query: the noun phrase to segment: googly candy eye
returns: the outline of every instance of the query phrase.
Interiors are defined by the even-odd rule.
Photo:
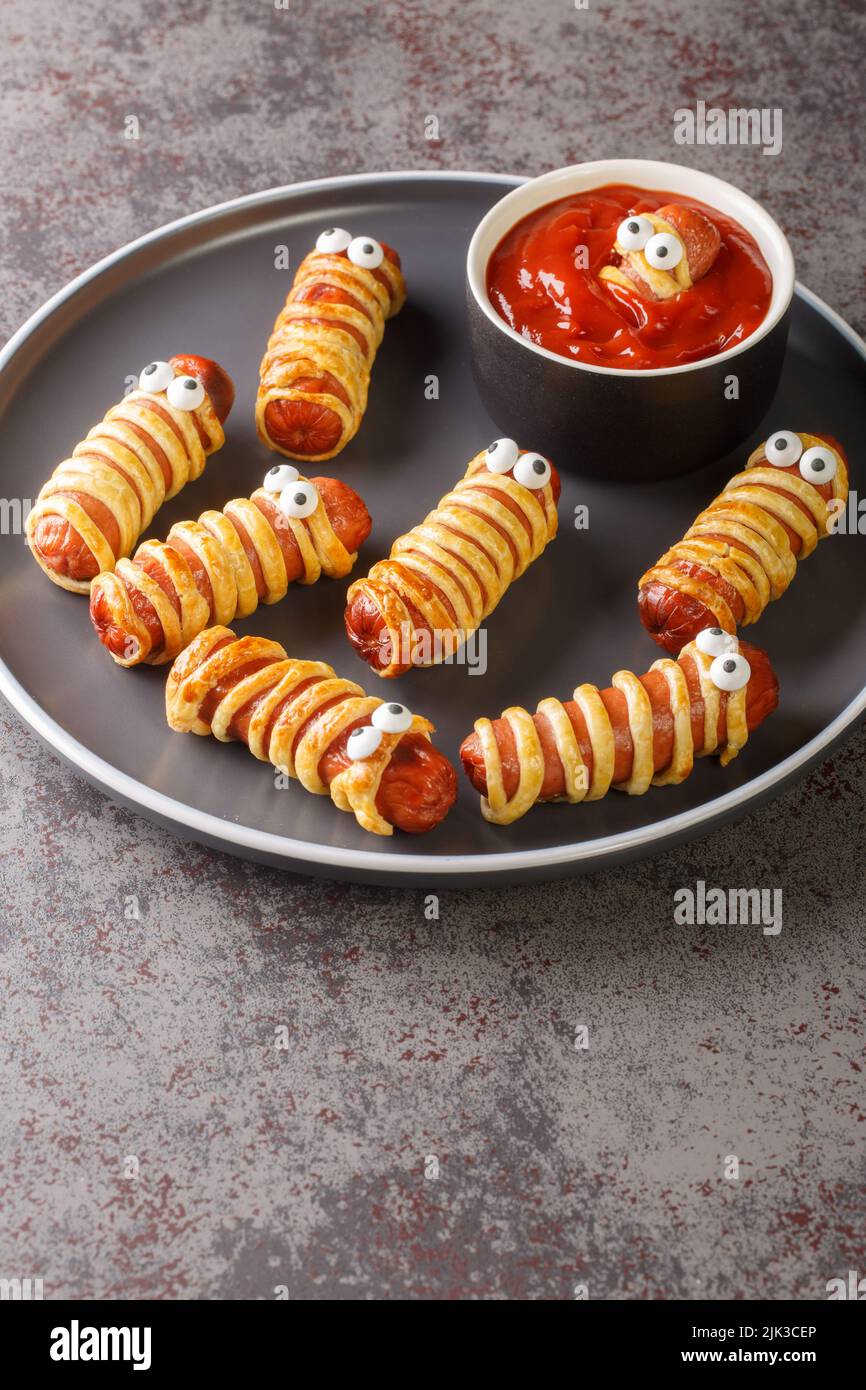
[[[191,376],[176,376],[169,384],[166,390],[167,399],[171,405],[177,409],[188,411],[194,410],[201,405],[205,398],[205,390],[201,383],[195,378]]]
[[[625,251],[639,251],[643,249],[654,233],[654,227],[647,217],[640,215],[635,215],[625,219],[619,224],[616,240]]]
[[[318,237],[316,243],[316,250],[321,253],[340,254],[348,249],[352,241],[351,233],[342,228],[334,227],[324,230]]]
[[[485,454],[485,462],[489,471],[499,474],[503,474],[510,471],[514,466],[519,456],[519,448],[515,441],[509,438],[502,438],[492,442],[488,447]]]
[[[717,657],[739,651],[739,642],[735,635],[724,631],[721,627],[715,626],[703,629],[695,638],[695,644],[701,652],[712,657]]]
[[[398,734],[406,732],[412,725],[413,715],[407,707],[397,702],[389,702],[381,705],[374,710],[371,716],[371,721],[374,727],[384,733]]]
[[[167,361],[154,361],[145,367],[140,374],[138,384],[140,389],[155,393],[163,392],[175,378],[175,371]]]
[[[262,486],[268,493],[280,494],[283,490],[298,479],[299,475],[298,469],[292,465],[285,464],[272,467],[265,475]]]
[[[709,673],[711,681],[720,690],[730,693],[738,691],[748,684],[751,674],[751,667],[746,658],[740,653],[730,653],[717,656],[711,664]]]
[[[347,740],[346,751],[349,758],[353,761],[360,761],[368,758],[376,752],[382,743],[383,734],[380,728],[370,725],[364,725],[354,729]]]
[[[767,461],[777,467],[788,467],[798,462],[803,452],[803,445],[797,434],[793,432],[784,430],[775,432],[769,436],[764,446],[764,450]]]
[[[806,450],[799,459],[799,471],[804,480],[819,485],[831,482],[837,473],[837,461],[831,450],[822,446],[813,446]]]
[[[281,491],[278,504],[281,511],[286,515],[293,518],[302,519],[309,517],[316,511],[320,501],[318,492],[312,483],[305,481],[293,481]]]
[[[514,469],[513,476],[517,482],[532,490],[543,488],[551,479],[551,467],[548,461],[541,455],[537,453],[526,453],[521,455]]]
[[[352,263],[363,268],[374,269],[381,265],[384,258],[384,252],[380,244],[372,238],[366,237],[356,237],[349,244],[347,250],[347,256]]]
[[[647,262],[654,268],[665,270],[673,270],[681,261],[683,254],[683,246],[678,237],[670,233],[657,233],[650,238],[643,250]]]

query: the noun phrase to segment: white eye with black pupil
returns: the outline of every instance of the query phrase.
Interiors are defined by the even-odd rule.
[[[803,452],[802,442],[794,432],[782,430],[776,432],[769,436],[765,444],[765,455],[768,462],[777,467],[789,467],[797,463]]]
[[[397,734],[406,732],[412,726],[413,718],[411,711],[405,706],[397,702],[389,702],[378,707],[372,712],[371,721],[374,727],[384,733]]]
[[[165,391],[169,384],[174,380],[175,374],[174,370],[168,362],[162,361],[154,361],[144,368],[140,375],[138,384],[140,389],[155,393]]]
[[[297,468],[289,464],[273,466],[266,474],[263,481],[263,489],[270,493],[280,494],[283,490],[298,479],[299,473]]]
[[[513,468],[519,456],[519,450],[515,441],[509,438],[502,438],[494,441],[488,447],[485,454],[485,462],[489,471],[500,474],[508,472]]]
[[[799,461],[799,471],[804,480],[817,485],[831,482],[837,473],[837,461],[831,450],[820,446],[813,446],[804,452]]]
[[[340,254],[347,250],[352,241],[351,233],[342,228],[334,227],[324,230],[318,237],[316,243],[316,250],[321,253],[328,254]]]
[[[738,652],[716,656],[710,667],[710,679],[716,687],[724,692],[731,693],[738,691],[748,684],[751,674],[751,670],[748,660]]]
[[[377,751],[382,742],[383,735],[380,729],[371,725],[366,725],[355,728],[347,739],[346,751],[349,758],[354,761],[366,760]]]
[[[347,256],[352,263],[363,268],[374,269],[381,265],[384,258],[384,253],[380,244],[372,238],[366,237],[357,237],[352,240],[347,249]]]
[[[665,270],[673,270],[681,261],[683,254],[683,247],[678,237],[670,233],[658,233],[650,238],[644,249],[644,254],[647,261],[654,268]]]
[[[551,480],[551,467],[547,460],[538,453],[525,453],[519,459],[515,466],[513,475],[516,481],[525,487],[534,490],[542,488]]]
[[[311,482],[304,481],[290,482],[280,493],[278,505],[281,511],[288,517],[299,519],[307,518],[315,512],[319,504],[319,496],[316,489]]]
[[[739,651],[739,644],[735,635],[728,633],[718,626],[707,628],[698,633],[695,639],[695,643],[699,651],[714,658]]]
[[[177,376],[169,384],[166,391],[168,402],[177,409],[185,411],[193,411],[203,403],[205,396],[204,386],[193,376]]]
[[[624,219],[620,224],[617,231],[617,242],[625,251],[639,251],[643,249],[654,232],[653,224],[644,216],[636,215]]]

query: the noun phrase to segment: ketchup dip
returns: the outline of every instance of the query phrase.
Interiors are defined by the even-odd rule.
[[[772,276],[755,240],[740,224],[702,203],[676,194],[621,185],[609,185],[553,202],[522,219],[505,235],[491,255],[486,272],[487,294],[496,312],[522,337],[564,358],[598,366],[637,370],[670,367],[701,361],[739,344],[757,329],[767,313],[772,293]],[[715,224],[722,238],[719,253],[710,271],[690,288],[659,302],[622,285],[597,279],[601,268],[619,261],[613,248],[619,225],[627,216],[654,212],[669,203],[695,209]]]

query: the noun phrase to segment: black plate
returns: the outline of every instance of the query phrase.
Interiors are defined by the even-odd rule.
[[[375,525],[355,572],[362,573],[459,478],[469,457],[497,431],[475,396],[468,359],[464,295],[464,253],[477,220],[517,179],[481,175],[390,174],[330,180],[255,195],[165,227],[111,257],[61,292],[15,336],[0,360],[2,494],[8,500],[34,498],[43,481],[149,360],[189,351],[215,357],[232,373],[238,390],[225,448],[209,462],[205,474],[158,513],[151,534],[164,537],[172,522],[249,493],[275,459],[254,437],[253,405],[263,347],[293,271],[323,225],[334,223],[382,238],[400,249],[411,295],[404,311],[389,326],[373,371],[369,409],[358,436],[335,462],[322,468],[348,480],[367,499]],[[863,538],[853,533],[823,542],[786,594],[746,636],[769,650],[782,682],[782,706],[727,770],[706,759],[683,787],[654,790],[639,799],[613,794],[597,805],[540,807],[509,829],[487,826],[461,773],[460,802],[442,827],[424,839],[370,837],[326,799],[275,785],[272,771],[241,748],[168,732],[162,707],[166,668],[125,671],[115,667],[90,631],[86,601],[48,584],[18,534],[0,538],[0,689],[50,747],[111,795],[190,837],[305,872],[419,885],[557,876],[640,854],[743,813],[826,753],[866,707],[866,618]],[[354,656],[341,628],[346,581],[301,588],[237,626],[281,641],[293,656],[324,660],[377,693],[390,692],[437,723],[437,742],[451,757],[477,717],[554,694],[564,698],[583,680],[605,685],[616,668],[646,670],[659,653],[638,623],[635,582],[746,457],[746,448],[700,473],[653,486],[615,486],[563,477],[560,537],[512,589],[487,624],[487,673],[471,676],[465,666],[432,668],[385,685]],[[772,427],[832,432],[846,444],[856,488],[862,445],[866,348],[840,320],[802,288],[796,296],[784,380],[758,440]],[[275,269],[275,247],[289,247],[292,271]],[[589,507],[589,529],[574,528],[576,505]],[[438,378],[438,399],[427,399],[429,378]]]

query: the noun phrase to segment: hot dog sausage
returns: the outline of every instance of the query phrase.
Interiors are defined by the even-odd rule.
[[[212,404],[220,422],[224,424],[233,406],[235,394],[233,381],[221,366],[213,360],[195,354],[179,354],[170,358],[169,363],[179,375],[189,375],[200,381]]]
[[[669,203],[655,212],[626,217],[619,227],[613,249],[615,264],[604,266],[598,274],[601,280],[635,289],[644,296],[656,300],[668,299],[689,288],[709,271],[717,258],[721,245],[721,238],[717,227],[696,209]]]
[[[174,662],[165,693],[169,726],[181,732],[214,733],[220,740],[240,740],[257,756],[299,780],[310,792],[329,792],[338,808],[353,811],[362,827],[378,834],[391,834],[393,827],[416,835],[434,828],[447,814],[456,799],[456,773],[448,759],[428,741],[432,725],[400,706],[369,697],[354,683],[338,678],[326,663],[291,661],[280,644],[253,637],[238,639],[229,629],[218,626],[200,634]],[[353,734],[363,729],[362,740],[374,737],[360,752],[352,750]],[[384,710],[394,726],[386,728],[378,722]]]
[[[647,789],[650,777],[673,783],[688,775],[694,757],[718,751],[724,762],[736,755],[749,733],[763,722],[778,704],[778,683],[765,652],[742,643],[737,654],[748,661],[748,682],[733,694],[718,689],[711,679],[712,659],[691,644],[681,655],[678,664],[664,659],[638,678],[619,672],[612,686],[596,692],[594,687],[580,687],[572,701],[543,701],[535,715],[515,709],[495,721],[480,721],[459,748],[462,765],[474,788],[485,798],[491,798],[491,781],[501,785],[497,804],[484,810],[488,819],[507,824],[535,804],[543,801],[597,799],[612,786],[635,794]]]
[[[778,431],[751,454],[745,470],[733,478],[676,546],[667,552],[639,581],[638,604],[641,620],[656,642],[674,654],[703,628],[716,622],[730,633],[760,617],[768,602],[784,593],[802,559],[828,534],[829,505],[843,506],[848,494],[847,462],[843,448],[832,436]]]
[[[720,234],[715,224],[695,209],[676,204],[668,204],[658,209],[656,214],[658,218],[672,226],[683,245],[691,279],[693,283],[701,279],[712,267],[719,253],[721,242]]]
[[[373,566],[367,578],[354,582],[348,591],[344,625],[353,647],[378,675],[390,678],[404,673],[413,666],[429,666],[448,659],[496,606],[513,580],[519,577],[556,534],[560,481],[555,468],[539,455],[520,451],[512,440],[495,441],[510,466],[505,470],[487,464],[492,449],[477,454],[452,492],[446,495],[420,525],[394,542],[389,558]]]
[[[250,499],[236,499],[219,512],[205,512],[197,522],[180,523],[173,527],[165,543],[150,541],[141,546],[132,560],[120,560],[114,572],[100,575],[91,588],[90,617],[98,637],[119,665],[160,664],[172,660],[189,641],[212,622],[224,623],[253,612],[260,602],[273,603],[282,598],[291,582],[313,583],[323,571],[333,578],[348,574],[372,526],[369,514],[359,494],[342,482],[331,478],[299,479],[296,469],[286,466],[272,471]],[[313,512],[295,516],[286,514],[281,494],[268,488],[272,473],[277,487],[284,481],[279,474],[295,475],[288,492],[302,484],[301,497],[319,498]]]
[[[235,395],[231,379],[215,361],[195,356],[185,355],[149,365],[140,376],[139,387],[118,403],[58,467],[42,489],[27,519],[26,534],[34,557],[52,581],[73,592],[88,593],[92,579],[102,570],[112,570],[118,558],[129,554],[139,535],[147,528],[160,504],[202,473],[207,457],[224,444],[223,425]]]
[[[267,445],[294,459],[319,461],[335,456],[355,434],[365,411],[370,370],[383,335],[385,320],[398,312],[405,300],[405,287],[398,252],[371,238],[354,238],[336,227],[320,235],[316,250],[303,260],[273,331],[261,367],[256,417],[259,436]]]

